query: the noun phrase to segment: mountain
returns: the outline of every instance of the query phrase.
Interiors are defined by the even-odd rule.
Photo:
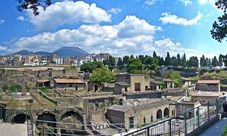
[[[37,51],[39,52],[35,52],[34,54],[41,55],[48,55],[52,54],[52,53],[41,51]]]
[[[13,54],[26,55],[33,54],[42,55],[46,55],[55,54],[59,56],[64,58],[68,57],[81,56],[89,54],[87,52],[83,50],[78,47],[63,47],[53,52],[48,52],[42,51],[34,52],[26,50],[22,50],[18,52],[17,52]]]
[[[22,50],[13,54],[26,55],[33,54],[33,52],[26,50]]]
[[[88,53],[78,47],[63,47],[53,52],[52,53],[62,57],[64,58],[70,56],[81,56],[89,54]]]

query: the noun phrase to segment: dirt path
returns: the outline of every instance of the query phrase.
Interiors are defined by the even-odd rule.
[[[0,123],[0,136],[27,136],[27,128],[26,124],[18,124],[4,123]]]

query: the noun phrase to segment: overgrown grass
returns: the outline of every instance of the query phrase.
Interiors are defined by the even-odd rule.
[[[32,109],[47,108],[52,108],[56,107],[56,104],[55,104],[47,99],[39,95],[37,95],[38,98],[42,100],[43,103],[46,103],[46,105],[42,105],[39,103],[34,99],[33,98]],[[7,107],[10,108],[20,108],[18,107],[23,108],[25,108],[29,106],[31,104],[29,104],[27,99],[25,100],[17,100],[13,99],[8,103]],[[21,104],[24,103],[23,105]]]

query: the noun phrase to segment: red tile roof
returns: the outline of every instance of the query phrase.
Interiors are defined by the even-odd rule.
[[[85,82],[79,79],[54,79],[56,83],[83,83]]]
[[[199,80],[198,79],[197,84],[219,84],[220,82],[220,80]]]

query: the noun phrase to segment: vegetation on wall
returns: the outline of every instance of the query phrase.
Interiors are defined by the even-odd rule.
[[[36,89],[38,89],[45,93],[47,93],[51,92],[49,88],[45,86],[41,86]]]
[[[9,85],[4,85],[2,88],[3,92],[6,92],[8,90],[11,92],[22,92],[23,87],[21,85],[13,84],[15,85],[7,86]]]
[[[181,87],[181,79],[180,72],[176,71],[175,71],[171,69],[171,70],[166,71],[164,75],[163,74],[163,78],[168,78],[174,80],[175,87]]]

